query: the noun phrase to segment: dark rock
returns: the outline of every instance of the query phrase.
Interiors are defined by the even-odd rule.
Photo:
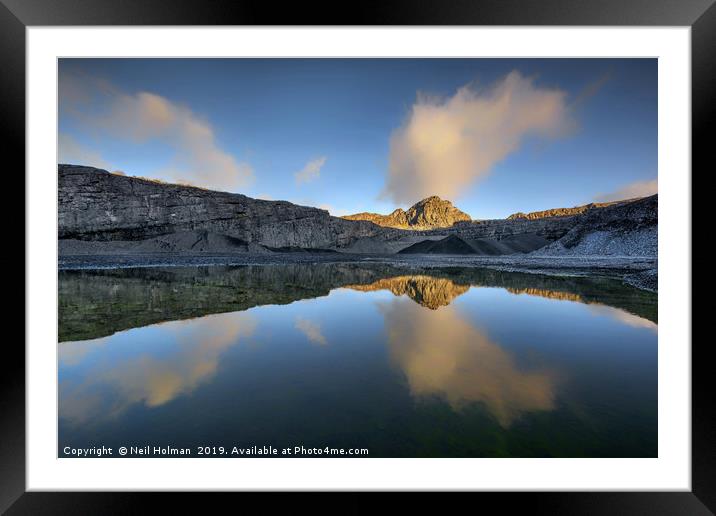
[[[146,179],[116,175],[96,168],[59,164],[59,183],[58,238],[93,241],[139,241],[170,234],[199,231],[272,247],[326,248],[347,246],[358,238],[377,236],[386,230],[368,222],[350,221],[330,216],[326,210],[296,205],[285,201],[269,201],[254,199],[238,194],[211,191],[195,187],[163,183]]]
[[[478,254],[475,249],[461,238],[455,235],[451,235],[441,240],[426,240],[410,246],[400,251],[401,254]]]

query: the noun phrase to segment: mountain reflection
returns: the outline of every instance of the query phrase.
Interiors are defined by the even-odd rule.
[[[639,318],[657,323],[657,295],[622,285],[619,281],[597,278],[563,278],[462,267],[420,269],[384,264],[332,263],[328,264],[294,264],[263,266],[205,267],[180,267],[79,271],[60,271],[59,276],[59,342],[95,339],[120,331],[167,321],[188,319],[211,314],[243,311],[256,306],[282,304],[326,296],[334,289],[343,287],[364,292],[387,290],[396,295],[406,295],[421,306],[434,310],[446,306],[473,287],[502,287],[513,293],[613,307]],[[315,342],[323,341],[311,326],[299,321],[296,326]]]
[[[458,285],[449,279],[439,278],[423,275],[404,276],[382,279],[367,285],[347,285],[346,288],[360,291],[369,292],[380,290],[388,290],[397,296],[406,295],[422,306],[434,310],[442,306],[447,306],[458,296],[468,291],[470,287],[469,285]]]
[[[182,394],[189,393],[213,377],[217,369],[221,355],[225,350],[254,333],[256,324],[250,314],[238,312],[234,313],[211,315],[198,319],[171,322],[156,326],[157,333],[151,341],[140,339],[140,343],[146,349],[99,361],[91,367],[90,372],[79,382],[70,377],[59,382],[59,400],[62,417],[78,424],[96,419],[100,416],[116,416],[134,404],[141,403],[149,407],[161,406]],[[88,358],[93,351],[107,352],[108,347],[121,347],[126,342],[108,342],[115,337],[108,337],[97,340],[84,342],[70,342],[59,347],[60,365],[75,365]]]
[[[452,306],[427,314],[414,304],[402,299],[379,305],[385,319],[388,346],[392,360],[404,371],[412,394],[417,397],[436,395],[444,398],[454,410],[459,410],[469,403],[482,402],[503,427],[507,427],[521,414],[528,411],[545,411],[554,408],[555,382],[553,374],[547,371],[522,371],[516,365],[513,359],[505,350],[460,316],[456,308]]]

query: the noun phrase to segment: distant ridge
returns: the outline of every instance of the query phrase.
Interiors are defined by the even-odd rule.
[[[424,230],[452,227],[456,222],[472,221],[471,216],[454,207],[452,203],[437,196],[431,196],[416,203],[406,211],[400,208],[387,215],[365,212],[341,217],[348,220],[362,220],[372,222],[380,226],[401,229]]]
[[[526,213],[520,212],[515,213],[508,216],[507,219],[510,220],[522,219],[533,220],[550,217],[571,216],[583,213],[583,212],[594,209],[598,209],[610,206],[631,202],[640,199],[638,198],[598,203],[591,203],[570,208],[557,208]]]

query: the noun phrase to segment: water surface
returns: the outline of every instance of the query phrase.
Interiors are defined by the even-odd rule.
[[[456,267],[424,270],[374,264],[335,264],[159,268],[59,272],[59,450],[70,447],[168,446],[195,449],[199,446],[249,447],[366,448],[370,457],[652,457],[657,455],[657,296],[605,279],[551,277]]]

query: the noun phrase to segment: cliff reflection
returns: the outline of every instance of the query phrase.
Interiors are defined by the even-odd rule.
[[[382,279],[367,285],[347,285],[346,288],[366,292],[381,290],[388,290],[397,296],[406,295],[420,305],[433,310],[448,305],[457,297],[470,289],[470,285],[459,285],[448,279],[423,275],[414,275],[410,276],[400,276]]]
[[[462,267],[419,269],[380,264],[333,263],[329,264],[295,264],[262,266],[206,267],[181,267],[80,271],[61,271],[59,275],[59,342],[95,339],[128,329],[169,321],[187,319],[213,314],[243,311],[257,306],[293,303],[298,300],[327,296],[335,288],[346,288],[363,292],[387,290],[398,296],[406,295],[421,306],[433,310],[447,306],[472,287],[491,287],[506,288],[510,293],[613,307],[655,323],[657,319],[657,295],[622,285],[619,281],[598,278],[554,277]],[[299,328],[315,337],[317,333],[300,321]]]
[[[516,295],[520,295],[524,294],[530,296],[534,296],[557,300],[563,300],[584,303],[584,299],[579,294],[568,292],[543,289],[544,288],[521,288],[507,287],[506,290],[511,293]]]
[[[119,347],[129,344],[119,339],[108,337],[91,341],[67,343],[59,346],[60,366],[74,365],[95,351],[100,350],[103,358],[92,364],[88,374],[79,381],[72,377],[60,380],[59,387],[60,412],[63,418],[78,424],[99,418],[116,416],[135,404],[141,403],[149,407],[156,407],[164,404],[183,394],[189,393],[215,375],[221,355],[225,350],[254,333],[256,324],[249,313],[235,313],[211,315],[198,319],[165,323],[155,327],[156,331],[150,338],[141,339],[138,343],[142,349],[128,355],[106,356],[107,353],[123,352]]]
[[[545,411],[553,409],[555,396],[555,377],[550,371],[523,371],[518,368],[510,354],[461,317],[453,305],[428,314],[415,304],[401,299],[379,305],[386,322],[387,342],[392,360],[399,366],[406,376],[411,393],[416,397],[437,395],[444,398],[455,410],[459,410],[469,403],[482,402],[503,427],[507,427],[524,412],[535,411]]]

